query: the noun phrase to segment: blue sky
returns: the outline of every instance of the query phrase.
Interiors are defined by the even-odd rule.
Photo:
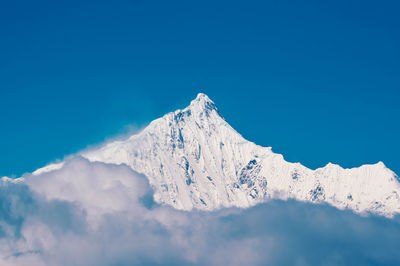
[[[228,122],[248,139],[283,154],[288,161],[298,161],[311,168],[321,167],[330,161],[349,167],[382,161],[395,172],[400,173],[399,149],[400,43],[398,12],[400,5],[397,1],[288,1],[121,1],[112,4],[108,1],[9,1],[0,3],[0,149],[3,155],[0,161],[0,175],[18,175],[35,170],[49,162],[126,131],[126,125],[142,126],[167,112],[184,107],[201,91],[214,100]]]

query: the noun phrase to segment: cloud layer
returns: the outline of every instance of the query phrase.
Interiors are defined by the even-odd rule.
[[[292,201],[272,201],[246,210],[228,209],[216,212],[185,212],[152,203],[152,191],[145,177],[127,167],[100,163],[93,163],[78,157],[68,159],[61,169],[35,176],[31,175],[24,176],[24,181],[18,182],[3,178],[0,185],[0,265],[199,265],[367,265],[400,265],[400,253],[398,249],[400,242],[400,218],[388,219],[380,217],[363,217],[327,206],[306,204]]]

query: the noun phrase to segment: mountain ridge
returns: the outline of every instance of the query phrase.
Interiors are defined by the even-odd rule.
[[[262,147],[245,139],[225,121],[214,102],[206,94],[200,93],[185,109],[179,109],[153,121],[142,131],[124,140],[110,142],[99,148],[82,152],[78,154],[91,161],[119,164],[126,164],[134,170],[147,176],[155,191],[154,198],[158,203],[168,204],[178,209],[189,210],[195,209],[212,210],[227,207],[249,207],[273,198],[288,199],[318,203],[326,203],[341,209],[350,209],[358,213],[365,213],[369,212],[390,217],[400,212],[400,185],[398,176],[381,162],[346,169],[337,164],[329,163],[326,166],[312,170],[299,163],[286,162],[282,154],[274,153],[271,147]],[[62,163],[49,165],[34,172],[35,175],[62,167]]]

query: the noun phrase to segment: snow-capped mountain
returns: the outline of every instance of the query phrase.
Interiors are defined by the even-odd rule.
[[[171,205],[176,208],[186,210],[197,209],[212,210],[225,207],[248,207],[272,198],[289,199],[319,203],[327,203],[342,209],[349,208],[359,213],[368,212],[389,216],[400,212],[400,184],[398,176],[381,162],[373,165],[364,165],[358,168],[344,169],[338,165],[330,164],[315,170],[309,169],[298,163],[292,163],[285,161],[282,155],[272,152],[271,147],[262,147],[246,140],[229,125],[220,114],[215,104],[204,94],[200,94],[185,109],[172,112],[150,123],[143,131],[124,140],[111,142],[98,149],[83,152],[79,154],[91,161],[98,161],[117,164],[126,164],[136,171],[146,175],[155,192],[154,198],[157,202]],[[54,170],[63,166],[61,162],[38,170],[33,174]]]

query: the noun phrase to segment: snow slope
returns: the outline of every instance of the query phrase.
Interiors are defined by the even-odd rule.
[[[365,213],[369,212],[390,217],[400,212],[400,178],[381,162],[350,169],[344,169],[338,165],[330,163],[324,167],[315,170],[309,169],[298,163],[286,162],[282,155],[272,152],[271,147],[262,147],[246,140],[229,125],[220,114],[215,104],[204,94],[200,93],[185,109],[172,112],[150,123],[143,131],[124,140],[111,142],[97,149],[82,152],[80,155],[91,161],[128,165],[134,170],[147,176],[155,192],[154,197],[157,202],[171,205],[177,209],[190,210],[194,209],[212,210],[225,207],[249,207],[272,198],[289,199],[319,203],[327,203],[341,209],[350,209],[358,213]],[[51,164],[34,172],[34,175],[62,168],[63,162],[56,164]]]

